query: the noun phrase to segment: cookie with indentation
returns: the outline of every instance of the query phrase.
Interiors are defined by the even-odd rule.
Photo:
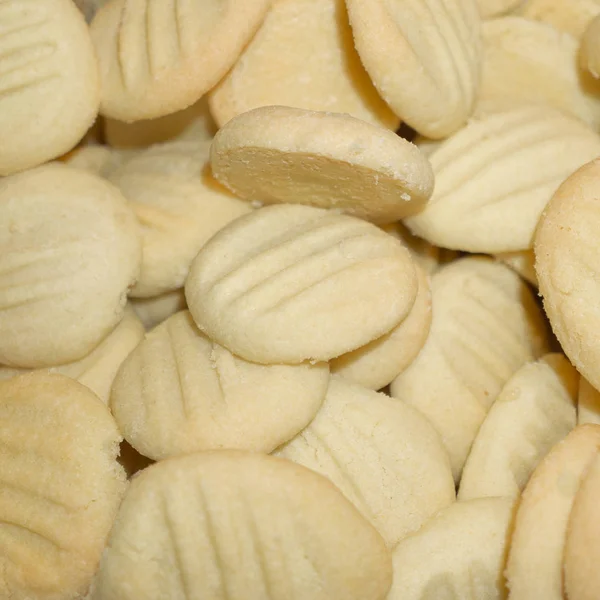
[[[401,541],[393,552],[394,577],[388,600],[436,600],[442,598],[461,600],[502,600],[505,596],[502,573],[510,537],[510,526],[514,511],[513,500],[509,498],[485,498],[455,503],[441,511],[417,532]]]
[[[526,283],[510,268],[486,258],[469,257],[458,260],[439,270],[431,278],[432,300],[432,321],[429,336],[418,356],[409,367],[391,383],[391,394],[421,410],[437,429],[450,455],[454,476],[458,480],[472,443],[491,405],[505,384],[517,369],[547,352],[547,333],[542,313]]]
[[[225,225],[252,210],[251,204],[234,197],[211,176],[208,165],[210,146],[210,141],[176,141],[154,146],[137,154],[109,175],[109,180],[119,187],[139,221],[143,244],[142,263],[138,281],[131,291],[131,296],[147,298],[173,291],[183,286],[190,264],[204,243]]]
[[[575,170],[600,154],[600,136],[578,120],[550,107],[524,107],[474,120],[428,155],[435,177],[435,191],[424,210],[404,221],[412,232],[436,245],[463,251],[493,253],[525,250],[532,247],[535,229],[544,208],[560,184]]]
[[[161,323],[174,314],[187,308],[185,297],[183,288],[157,296],[148,298],[131,298],[130,304],[142,322],[146,330],[150,330]]]
[[[515,520],[506,572],[507,581],[511,600],[530,600],[535,597],[550,600],[560,600],[564,599],[563,570],[563,560],[568,521],[576,495],[580,487],[583,476],[600,451],[600,426],[587,424],[576,427],[563,441],[557,444],[536,468],[522,494]]]
[[[488,19],[509,13],[519,8],[519,6],[529,1],[530,0],[477,0],[477,2],[482,18]]]
[[[446,137],[464,125],[473,110],[479,85],[481,53],[480,18],[476,0],[461,0],[394,2],[387,0],[345,0],[357,50],[378,91],[399,117],[418,132],[432,138]]]
[[[536,288],[538,287],[537,276],[535,270],[535,256],[534,251],[531,249],[529,250],[510,252],[495,254],[495,258],[512,268],[516,272],[526,281]]]
[[[458,496],[461,500],[494,496],[518,497],[541,459],[576,426],[576,406],[579,375],[562,354],[548,354],[538,361],[526,364],[513,375],[503,388],[490,409],[474,441],[463,471]]]
[[[196,102],[222,78],[233,65],[260,25],[270,4],[269,0],[164,0],[157,2],[150,0],[111,0],[97,12],[90,27],[99,64],[101,80],[101,112],[104,116],[127,122],[158,118],[187,108]]]
[[[212,451],[165,460],[149,467],[132,480],[111,533],[92,594],[92,599],[155,600],[184,597],[223,598],[234,600],[288,600],[292,598],[363,600],[384,600],[391,583],[391,557],[379,535],[359,513],[327,479],[292,462],[260,454],[235,451]]]
[[[334,209],[378,223],[390,223],[419,211],[431,196],[434,182],[430,164],[415,146],[391,131],[385,130],[347,115],[303,110],[287,107],[263,107],[247,112],[233,119],[218,132],[211,147],[211,166],[215,178],[242,198],[267,204],[278,203],[302,204]]]
[[[94,50],[84,18],[71,0],[30,0],[26,2],[3,2],[0,8],[0,135],[2,142],[0,149],[0,175],[6,175],[33,167],[64,154],[79,142],[96,118],[100,101],[99,75]]]
[[[392,330],[408,315],[414,303],[418,288],[417,276],[409,253],[401,243],[375,226],[359,219],[334,212],[301,205],[275,205],[259,209],[235,221],[216,234],[201,250],[192,264],[185,286],[187,303],[197,325],[213,340],[246,360],[269,364],[329,360],[362,346]]]
[[[600,425],[600,393],[581,375],[579,386],[577,410],[577,424],[593,423]]]
[[[281,105],[319,111],[346,113],[364,121],[394,130],[399,125],[399,119],[379,96],[364,68],[355,49],[343,0],[276,0],[272,5],[261,27],[231,70],[209,95],[211,111],[220,127],[235,116],[260,106]]]
[[[0,179],[0,364],[30,368],[51,366],[78,360],[91,352],[116,326],[124,315],[128,289],[138,276],[141,257],[141,243],[135,218],[118,189],[98,176],[59,163],[55,163]]]
[[[3,598],[30,598],[34,599],[81,598],[85,596],[97,567],[126,485],[125,473],[117,461],[121,436],[109,411],[95,395],[82,385],[64,376],[35,373],[0,382],[0,593]]]
[[[582,37],[580,51],[580,63],[582,67],[588,71],[597,79],[600,77],[600,16],[596,16],[589,24]],[[597,13],[600,13],[600,2],[597,6]]]
[[[377,529],[392,549],[406,535],[418,530],[430,517],[455,500],[455,489],[447,454],[436,432],[426,419],[416,410],[404,403],[334,376],[330,382],[325,403],[313,421],[293,439],[276,451],[276,455],[296,462],[329,478]]]
[[[580,38],[589,24],[600,12],[600,2],[596,0],[570,0],[566,2],[559,0],[526,0],[516,13],[528,19],[539,21],[547,24],[576,38]]]

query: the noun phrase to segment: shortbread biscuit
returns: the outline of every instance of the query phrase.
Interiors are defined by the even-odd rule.
[[[324,405],[310,425],[289,442],[276,451],[276,455],[294,461],[329,478],[377,529],[391,549],[409,533],[416,531],[437,512],[455,501],[455,489],[447,454],[435,430],[419,412],[406,404],[334,376],[331,380]]]
[[[84,18],[71,0],[30,0],[26,2],[6,1],[0,9],[0,133],[0,176],[31,168],[61,155],[77,144],[92,124],[98,112],[100,99],[99,76],[94,50]]]
[[[600,136],[578,120],[550,107],[538,106],[518,108],[475,120],[443,143],[428,156],[435,175],[435,192],[423,211],[405,221],[411,231],[436,245],[463,251],[493,253],[525,250],[532,248],[535,229],[544,208],[562,181],[577,169],[600,154]]]
[[[251,205],[234,197],[211,177],[208,165],[210,146],[209,141],[176,141],[154,146],[136,155],[109,176],[109,180],[120,188],[140,222],[143,245],[142,263],[139,278],[130,295],[136,297],[151,297],[175,290],[183,286],[191,262],[205,242],[224,226],[233,220],[251,211]]]
[[[380,223],[389,223],[420,211],[432,194],[434,181],[430,164],[414,145],[391,132],[343,114],[316,112],[286,107],[263,107],[243,114],[233,119],[218,132],[211,147],[211,166],[215,178],[242,198],[267,204],[276,203],[306,204],[323,208],[334,208],[357,217]]]
[[[183,289],[178,289],[158,296],[147,298],[132,298],[130,302],[132,307],[142,322],[146,330],[150,330],[161,323],[174,314],[187,308]]]
[[[596,16],[590,23],[583,34],[580,51],[580,62],[581,66],[592,74],[596,79],[600,78],[600,16]],[[600,14],[600,3],[598,3],[596,12]]]
[[[501,600],[505,597],[502,573],[509,540],[510,525],[513,513],[513,501],[508,498],[487,498],[454,503],[425,524],[421,530],[403,540],[395,549],[393,555],[394,574],[392,587],[387,600],[438,600],[442,599],[471,600]]]
[[[547,336],[542,314],[526,284],[510,268],[486,258],[470,257],[456,261],[441,269],[432,276],[432,322],[429,336],[423,348],[415,360],[391,385],[392,395],[413,405],[426,415],[439,432],[450,455],[454,475],[457,483],[472,443],[487,412],[501,389],[517,369],[547,352]]]
[[[526,281],[536,288],[538,287],[537,276],[535,270],[535,255],[533,249],[520,251],[495,254],[495,258],[499,260],[510,267],[522,277]]]
[[[509,13],[517,9],[523,4],[528,2],[530,0],[477,0],[477,2],[482,18],[487,19]]]
[[[139,273],[141,245],[135,218],[117,189],[99,177],[61,164],[55,163],[0,179],[0,364],[18,367],[44,367],[75,361],[90,353],[122,319],[128,289]]]
[[[235,221],[216,234],[201,250],[192,264],[185,286],[187,303],[196,323],[211,339],[247,360],[262,363],[298,363],[307,360],[329,360],[362,346],[392,330],[408,315],[414,303],[418,288],[416,271],[409,253],[401,243],[375,226],[359,219],[316,208],[298,205],[277,205],[259,209]]]
[[[270,4],[269,0],[160,0],[111,0],[97,12],[91,24],[91,33],[98,58],[102,83],[101,111],[104,116],[127,122],[158,118],[189,107],[214,86],[233,65],[260,25]]]
[[[358,349],[332,360],[330,364],[331,371],[351,381],[373,390],[378,390],[388,385],[412,363],[425,343],[429,333],[432,318],[431,303],[431,294],[429,278],[419,265],[415,263],[418,280],[418,292],[413,306],[408,316],[395,328],[387,334]]]
[[[93,600],[159,600],[188,597],[237,600],[288,600],[292,598],[318,600],[384,600],[391,583],[391,558],[380,536],[332,484],[323,477],[291,462],[260,454],[231,451],[212,451],[163,461],[148,468],[132,480],[112,530],[92,595]]]
[[[600,426],[587,424],[577,427],[545,457],[534,472],[522,495],[516,517],[508,560],[506,573],[511,600],[529,600],[536,598],[547,600],[564,600],[562,563],[569,516],[584,473],[598,454],[600,447]]]
[[[345,0],[357,50],[378,91],[399,117],[418,132],[432,138],[446,137],[464,125],[473,110],[479,85],[480,65],[480,18],[476,0],[429,0],[414,2],[390,2],[386,0]]]
[[[426,274],[431,274],[436,271],[442,259],[443,250],[414,235],[400,222],[391,224],[383,225],[382,229],[395,237],[405,245],[409,251],[415,263],[423,269]]]
[[[126,484],[125,473],[117,461],[121,436],[107,408],[85,387],[66,377],[35,372],[0,383],[0,594],[2,598],[46,600],[84,597],[95,573]]]
[[[112,387],[111,409],[126,440],[142,454],[156,460],[209,449],[231,448],[270,452],[293,437],[311,421],[324,401],[329,379],[328,363],[290,365],[259,365],[240,359],[199,332],[187,310],[172,316],[147,335],[122,365]]]
[[[365,70],[355,49],[343,0],[274,0],[262,26],[229,73],[209,95],[210,109],[220,127],[235,116],[261,106],[282,105],[310,110],[346,113],[367,122],[391,129],[397,129],[399,119],[379,96]]]
[[[600,187],[600,160],[595,160],[577,171],[562,184],[548,205],[541,219],[537,230],[535,244],[536,266],[540,292],[544,299],[544,307],[553,329],[565,353],[583,376],[595,387],[600,389],[600,339],[598,332],[600,325],[600,307],[597,301],[598,290],[597,271],[600,254],[597,240],[600,233],[600,205],[597,200]]]
[[[474,441],[463,471],[458,496],[461,500],[483,497],[518,497],[541,459],[576,426],[576,406],[579,375],[562,354],[548,354],[538,361],[526,364],[511,377],[495,400]]]
[[[577,420],[578,424],[592,423],[600,425],[600,393],[581,375],[579,386],[577,412]]]
[[[589,23],[600,13],[600,2],[596,0],[526,0],[516,13],[526,18],[549,24],[558,30],[569,34],[580,39]]]

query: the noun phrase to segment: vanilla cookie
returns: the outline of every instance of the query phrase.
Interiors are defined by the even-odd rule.
[[[513,11],[523,4],[528,2],[530,0],[477,0],[477,2],[481,16],[486,19],[499,16]]]
[[[463,251],[493,253],[526,250],[532,248],[535,229],[544,208],[563,180],[579,167],[600,155],[600,136],[578,120],[550,107],[538,106],[518,108],[475,120],[443,143],[428,156],[435,175],[435,192],[422,212],[404,221],[411,231],[436,245]]]
[[[418,132],[432,138],[446,137],[464,125],[473,110],[479,85],[481,52],[480,19],[476,0],[428,0],[416,2],[390,2],[386,0],[345,0],[357,50],[365,67],[379,92],[400,118]]]
[[[379,96],[364,68],[355,49],[343,0],[274,0],[261,27],[231,70],[209,95],[211,111],[220,127],[239,114],[261,106],[282,105],[310,110],[346,113],[364,121],[394,130],[398,127],[399,119]]]
[[[117,461],[121,436],[108,409],[85,387],[64,376],[35,373],[14,378],[0,383],[0,595],[4,598],[47,600],[85,597],[93,576],[97,568],[126,484],[125,473]]]
[[[525,18],[542,22],[550,25],[558,30],[569,34],[577,38],[581,37],[589,24],[600,12],[600,2],[596,0],[528,0],[523,3],[517,13]]]
[[[413,405],[426,415],[438,431],[450,455],[454,476],[458,480],[472,443],[492,403],[515,371],[528,362],[535,359],[547,351],[547,336],[542,314],[526,284],[510,268],[486,258],[468,257],[454,262],[435,273],[431,278],[432,298],[432,322],[428,339],[414,362],[391,383],[392,395]]]
[[[414,145],[396,134],[346,115],[302,110],[288,107],[263,107],[243,114],[233,119],[218,132],[211,147],[211,166],[215,178],[242,198],[267,204],[276,203],[304,204],[324,208],[334,208],[354,216],[379,223],[389,223],[417,212],[423,207],[433,192],[433,174],[429,162]]]
[[[596,16],[589,24],[584,33],[581,41],[580,56],[580,63],[582,67],[588,71],[597,79],[600,77],[600,16]],[[600,3],[597,4],[597,13],[600,13]]]
[[[507,549],[509,545],[510,525],[514,511],[512,498],[486,498],[455,503],[440,512],[416,533],[404,539],[393,551],[394,574],[392,587],[386,600],[437,600],[441,599],[480,600],[501,600],[505,597],[502,574]]]
[[[600,393],[581,375],[579,385],[577,412],[577,424],[593,423],[600,425]]]
[[[460,500],[494,496],[518,497],[541,459],[576,426],[576,406],[579,375],[562,354],[548,354],[538,361],[528,363],[518,370],[505,385],[493,404],[478,432],[463,471],[458,496]]]
[[[137,154],[137,150],[117,150],[105,145],[91,144],[93,145],[82,146],[72,153],[65,161],[69,166],[84,170],[100,176],[106,178],[110,177],[114,171],[123,166],[126,162]]]
[[[416,531],[436,512],[455,501],[455,489],[447,454],[435,430],[419,412],[402,402],[377,393],[337,377],[332,377],[324,404],[313,421],[293,439],[276,451],[276,455],[291,460],[329,478],[376,528],[391,549],[409,533]]]
[[[138,276],[141,254],[141,245],[135,218],[118,190],[100,177],[57,163],[43,166],[23,173],[0,179],[0,364],[18,367],[44,367],[75,361],[90,353],[119,322],[123,315],[128,290]]]
[[[332,484],[323,477],[291,462],[260,454],[235,451],[212,451],[162,461],[146,469],[133,479],[120,509],[109,539],[91,597],[95,600],[163,600],[167,598],[227,598],[231,600],[288,600],[292,598],[318,600],[384,600],[391,584],[391,558],[380,536]]]
[[[127,122],[158,118],[184,109],[192,105],[217,83],[233,65],[245,46],[259,27],[269,7],[269,0],[150,0],[111,0],[97,12],[91,24],[91,33],[99,63],[102,84],[101,111],[104,116]]]
[[[535,255],[533,249],[520,251],[495,254],[495,258],[512,268],[516,272],[526,281],[536,288],[538,287],[537,276],[535,270]]]
[[[429,275],[436,271],[441,262],[443,262],[443,250],[416,236],[411,233],[402,222],[391,223],[380,227],[389,234],[395,237],[405,245],[409,251],[415,263],[422,268],[425,273]]]
[[[187,308],[183,289],[178,289],[171,292],[168,292],[161,295],[148,298],[132,298],[130,302],[132,307],[142,322],[146,330],[150,330],[174,314]]]
[[[2,141],[0,148],[0,177],[30,168],[62,155],[76,145],[92,124],[98,112],[100,99],[99,76],[94,50],[84,18],[71,0],[29,0],[25,2],[6,1],[0,8],[0,137]]]
[[[192,264],[185,286],[187,303],[196,323],[210,338],[246,360],[269,364],[329,360],[362,346],[392,330],[408,315],[414,303],[418,288],[416,271],[409,253],[401,243],[375,226],[359,219],[334,212],[301,205],[277,205],[259,209],[233,222],[216,234],[201,250]]]
[[[522,495],[516,516],[507,566],[506,574],[511,600],[529,600],[536,598],[547,600],[564,600],[563,573],[563,556],[569,516],[584,473],[596,458],[600,447],[600,426],[587,424],[577,427],[544,458],[532,475]]]

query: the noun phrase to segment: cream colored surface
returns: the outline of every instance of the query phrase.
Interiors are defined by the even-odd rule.
[[[354,216],[379,223],[390,223],[419,211],[432,194],[434,182],[430,164],[415,146],[394,133],[346,115],[302,110],[288,107],[263,107],[243,114],[233,119],[218,132],[211,147],[211,166],[215,178],[242,198],[267,204],[274,203],[306,204],[323,208],[335,208]]]
[[[403,243],[408,249],[415,263],[423,269],[426,274],[430,275],[437,270],[438,266],[443,259],[441,249],[418,237],[412,234],[401,222],[398,222],[382,226],[382,229]]]
[[[229,73],[209,95],[211,111],[220,127],[235,116],[257,107],[272,105],[283,105],[311,110],[347,113],[362,120],[391,129],[398,127],[399,120],[378,95],[356,52],[343,0],[274,0],[262,26]]]
[[[183,289],[177,289],[177,290],[153,297],[147,298],[132,298],[130,302],[132,307],[142,322],[147,331],[158,325],[177,312],[187,308]]]
[[[66,377],[36,373],[0,382],[0,594],[3,598],[41,600],[83,598],[92,580],[126,485],[125,473],[116,460],[121,439],[115,423],[107,408],[85,387]]]
[[[156,460],[209,449],[232,448],[268,452],[292,438],[310,422],[324,401],[329,379],[329,369],[326,363],[293,365],[259,365],[242,360],[208,339],[198,331],[188,311],[182,311],[172,316],[147,335],[123,364],[112,387],[111,409],[127,441],[142,454]]]
[[[517,9],[529,0],[477,0],[477,2],[482,18],[488,19],[494,17],[500,16],[504,14],[509,13]]]
[[[506,498],[488,498],[454,503],[425,524],[423,528],[415,534],[404,539],[395,549],[393,555],[394,575],[393,584],[387,600],[501,600],[505,598],[502,573],[509,540],[510,524],[513,512],[513,500]]]
[[[465,461],[478,430],[495,398],[516,370],[547,351],[547,337],[542,314],[526,284],[509,268],[486,258],[468,257],[454,262],[435,273],[431,279],[433,317],[429,336],[423,348],[415,360],[391,385],[392,395],[413,405],[429,418],[440,434],[450,456],[455,480],[458,482]]]
[[[160,0],[111,0],[97,12],[91,24],[91,33],[98,58],[102,82],[101,112],[105,116],[127,122],[158,118],[189,107],[214,86],[233,65],[262,22],[269,5],[269,0]]]
[[[455,500],[455,489],[447,454],[436,432],[426,419],[410,406],[337,377],[332,376],[324,405],[310,425],[284,446],[277,450],[276,455],[294,461],[319,473],[331,480],[377,529],[392,549],[406,535],[417,530],[437,512]]]
[[[122,504],[105,552],[92,598],[96,600],[163,600],[167,598],[227,598],[231,600],[288,600],[292,598],[363,600],[384,600],[391,583],[391,558],[380,537],[338,490],[323,477],[290,462],[259,454],[230,451],[217,451],[185,456],[154,464],[134,479]]]
[[[134,282],[139,270],[141,246],[134,217],[117,189],[97,176],[60,164],[51,164],[0,180],[0,364],[19,367],[44,367],[78,360],[93,350],[122,319],[128,289]]]
[[[402,244],[375,226],[355,218],[316,208],[298,205],[277,205],[259,209],[239,219],[220,231],[204,246],[192,264],[185,288],[187,303],[196,323],[213,340],[243,358],[260,363],[297,363],[307,360],[328,360],[362,346],[392,330],[408,315],[414,303],[418,288],[416,271],[409,253]]]
[[[446,137],[464,125],[472,112],[479,86],[481,53],[480,18],[476,0],[415,0],[400,2],[392,0],[345,0],[357,50],[378,91],[401,119],[421,134],[434,138]]]
[[[483,497],[518,497],[541,459],[576,426],[576,406],[579,375],[562,354],[548,354],[538,361],[528,363],[519,369],[507,382],[493,404],[474,441],[462,475],[458,497],[462,500]]]
[[[250,204],[235,198],[211,177],[208,166],[210,141],[175,141],[152,147],[136,155],[109,176],[111,182],[119,187],[138,219],[143,240],[143,251],[141,271],[137,283],[131,292],[131,296],[147,298],[175,290],[183,286],[190,264],[200,249],[210,237],[227,224],[252,210]]]
[[[596,299],[600,289],[597,278],[600,249],[597,242],[600,231],[600,205],[597,200],[600,189],[600,160],[595,160],[580,169],[562,184],[550,202],[538,226],[535,243],[536,267],[540,292],[544,299],[544,306],[555,333],[569,359],[594,387],[600,387],[600,338],[597,333],[600,328],[600,307]]]
[[[30,168],[57,157],[74,147],[85,134],[97,115],[100,99],[99,76],[92,43],[84,18],[71,0],[29,0],[25,2],[3,2],[0,11],[0,122],[0,177]]]
[[[137,153],[133,150],[116,150],[104,145],[94,145],[83,146],[76,150],[71,157],[68,158],[66,162],[69,166],[84,170],[103,177],[108,177]]]
[[[577,411],[577,420],[578,424],[592,423],[600,425],[600,394],[582,375],[580,378]]]
[[[535,255],[533,250],[526,250],[524,251],[519,251],[496,254],[495,258],[512,268],[516,272],[526,281],[537,288],[538,286],[537,276],[535,270]]]
[[[588,71],[597,79],[600,77],[600,16],[596,16],[589,24],[584,33],[581,41],[580,56],[580,63],[582,67]],[[600,2],[597,6],[597,13],[600,13]]]
[[[518,13],[524,17],[548,24],[559,30],[578,38],[582,36],[586,28],[593,18],[600,13],[600,2],[596,0],[527,0],[522,6]]]
[[[85,16],[87,23],[91,22],[92,18],[100,7],[107,3],[108,0],[75,0],[75,3]]]
[[[475,120],[439,146],[429,157],[435,176],[435,192],[423,211],[404,221],[413,232],[436,245],[463,251],[493,253],[526,250],[532,247],[535,230],[543,209],[563,180],[579,167],[600,155],[600,136],[578,120],[550,107],[535,106],[519,108]]]

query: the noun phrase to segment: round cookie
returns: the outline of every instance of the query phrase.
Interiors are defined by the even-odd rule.
[[[127,122],[158,118],[184,109],[192,105],[218,82],[233,65],[245,46],[259,27],[268,9],[269,0],[199,0],[195,1],[163,0],[111,0],[97,12],[90,26],[101,74],[101,112],[104,116]]]
[[[4,598],[24,598],[38,600],[85,597],[98,564],[126,485],[125,473],[117,461],[121,436],[110,413],[94,394],[78,383],[64,376],[35,373],[0,382],[0,583],[0,595]]]
[[[231,120],[216,135],[211,148],[211,166],[215,178],[242,198],[267,204],[276,203],[304,204],[324,208],[335,208],[354,216],[379,223],[389,223],[419,211],[432,194],[434,181],[429,163],[416,147],[396,134],[343,114],[316,112],[286,107],[269,106],[252,110]]]
[[[545,23],[576,38],[580,38],[589,24],[600,12],[600,2],[596,0],[568,0],[567,2],[558,0],[528,0],[522,4],[517,14],[529,19]]]
[[[90,353],[119,322],[123,315],[128,290],[138,275],[141,256],[141,245],[135,218],[117,189],[100,177],[56,162],[0,180],[0,364],[19,367],[44,367],[75,361]]]
[[[94,50],[84,18],[71,0],[30,0],[26,2],[4,2],[0,10],[0,136],[0,177],[33,167],[64,154],[79,142],[96,118],[100,100],[99,77]]]
[[[581,375],[579,385],[577,412],[577,424],[591,423],[600,425],[600,393]]]
[[[364,121],[394,130],[399,126],[399,119],[379,96],[364,68],[354,46],[345,6],[343,0],[275,0],[259,30],[230,71],[210,93],[209,100],[211,111],[220,127],[239,114],[261,106],[280,105],[319,111],[346,113]]]
[[[174,314],[187,308],[183,289],[177,289],[177,290],[153,297],[147,298],[131,298],[130,304],[142,322],[146,330],[150,330],[161,323]]]
[[[337,377],[332,377],[324,404],[313,421],[299,434],[276,451],[276,455],[291,460],[329,478],[376,528],[391,549],[406,535],[418,530],[432,515],[455,501],[455,489],[447,454],[436,432],[426,419],[410,406]]]
[[[584,33],[581,41],[580,56],[580,60],[581,66],[592,74],[596,79],[600,78],[600,16],[596,16],[589,24]],[[600,2],[597,6],[597,12],[600,13]]]
[[[366,69],[380,94],[400,118],[418,132],[432,138],[446,137],[464,125],[473,110],[479,85],[480,59],[480,18],[476,0],[446,0],[442,2],[391,2],[387,0],[345,0],[357,50]]]
[[[298,363],[308,360],[325,361],[355,349],[389,332],[409,314],[416,297],[418,285],[415,269],[409,253],[401,243],[375,226],[359,219],[329,211],[300,205],[276,205],[259,209],[231,223],[215,235],[201,250],[192,264],[185,286],[187,303],[197,325],[213,340],[246,360],[267,364]]]
[[[111,409],[127,441],[142,454],[156,460],[203,450],[226,448],[270,452],[302,430],[314,417],[324,400],[329,379],[329,369],[327,363],[292,365],[260,365],[238,358],[199,332],[187,310],[172,316],[148,334],[122,365],[112,387]]]
[[[170,459],[151,466],[134,478],[121,506],[104,554],[91,598],[95,600],[163,600],[167,598],[227,598],[231,600],[288,600],[292,598],[363,600],[384,600],[391,583],[391,558],[380,536],[332,484],[323,477],[291,462],[260,454],[235,451],[213,451]]]

